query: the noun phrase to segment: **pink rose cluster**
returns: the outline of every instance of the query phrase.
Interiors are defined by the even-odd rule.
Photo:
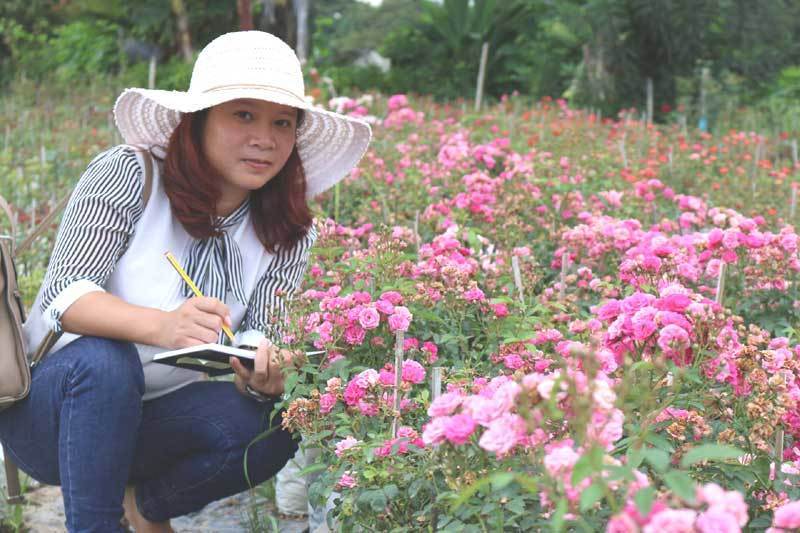
[[[800,501],[791,501],[784,504],[775,510],[772,523],[770,528],[766,530],[766,533],[789,533],[800,529]]]
[[[676,284],[663,286],[658,296],[638,291],[623,299],[612,299],[594,308],[596,318],[608,325],[603,337],[603,345],[614,353],[619,364],[626,353],[635,354],[642,353],[644,357],[652,357],[659,351],[680,366],[691,363],[693,355],[692,345],[695,340],[695,333],[698,323],[703,322],[697,318],[712,316],[711,311],[719,311],[719,305]]]
[[[434,238],[432,242],[423,244],[420,248],[418,262],[411,271],[412,279],[427,278],[433,281],[441,281],[448,287],[459,288],[463,291],[467,290],[471,282],[479,270],[479,263],[472,257],[473,253],[471,249],[462,245],[455,235],[456,231],[452,229]],[[426,295],[433,302],[441,300],[443,294],[436,292],[430,292]]]
[[[697,488],[695,502],[691,507],[674,509],[667,506],[663,501],[657,500],[652,506],[650,513],[644,517],[640,515],[633,500],[629,500],[623,512],[612,517],[607,525],[606,533],[661,533],[665,531],[680,533],[739,533],[748,521],[748,507],[742,494],[736,491],[727,491],[716,484],[710,483]]]
[[[369,293],[362,291],[356,291],[340,297],[341,287],[335,284],[325,291],[309,290],[303,294],[303,298],[315,300],[319,300],[319,311],[313,312],[301,319],[306,333],[316,333],[318,337],[314,342],[315,347],[332,349],[340,338],[349,346],[360,346],[365,342],[368,332],[377,330],[384,321],[391,332],[400,331],[407,331],[410,326],[413,316],[407,308],[401,305],[403,298],[401,294],[395,291],[385,291],[375,302]]]
[[[387,363],[381,370],[367,369],[359,373],[348,382],[342,395],[344,402],[347,407],[356,409],[365,416],[377,416],[381,410],[391,411],[393,398],[391,391],[395,386],[395,373],[392,365]],[[413,385],[424,383],[426,374],[424,367],[418,362],[409,359],[404,361],[401,371],[401,391],[405,393],[411,390]],[[412,408],[417,404],[406,398],[403,398],[400,406],[402,412]]]
[[[396,438],[386,440],[379,448],[375,450],[375,456],[380,457],[387,457],[393,454],[400,455],[404,455],[408,453],[411,446],[421,449],[426,446],[416,430],[408,426],[399,426]]]
[[[400,129],[407,124],[419,125],[424,122],[424,113],[420,112],[415,112],[409,105],[407,97],[402,94],[397,94],[390,97],[388,101],[389,112],[382,124],[388,128]]]
[[[587,429],[587,438],[609,449],[622,435],[623,413],[614,406],[616,397],[607,378],[601,372],[596,380],[589,382],[581,371],[571,370],[566,378],[557,371],[549,374],[531,373],[519,380],[503,375],[489,379],[477,378],[471,394],[458,389],[449,390],[431,402],[427,413],[431,418],[423,428],[422,438],[426,445],[437,446],[447,443],[457,446],[466,445],[475,435],[477,446],[501,458],[510,454],[517,448],[526,448],[543,444],[554,437],[540,426],[548,416],[537,407],[527,413],[524,419],[517,410],[517,397],[521,394],[529,396],[534,393],[547,400],[554,396],[565,413],[571,412],[567,380],[573,380],[582,394],[592,394],[595,401],[592,416]]]

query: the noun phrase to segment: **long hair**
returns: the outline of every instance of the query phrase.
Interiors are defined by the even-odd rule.
[[[192,113],[184,113],[179,124],[171,135],[164,163],[163,182],[173,213],[192,237],[202,239],[218,235],[220,230],[214,226],[214,216],[221,193],[220,183],[223,178],[209,163],[202,149],[203,132],[207,121],[208,109]],[[312,222],[311,212],[306,200],[306,180],[301,160],[295,145],[284,167],[263,186],[250,194],[251,217],[258,238],[268,251],[275,252],[277,247],[290,250],[306,233]],[[302,123],[303,113],[300,109],[298,113],[297,128]]]

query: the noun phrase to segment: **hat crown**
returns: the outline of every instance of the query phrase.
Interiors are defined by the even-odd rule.
[[[195,63],[188,93],[204,93],[231,87],[263,87],[287,92],[302,101],[305,93],[301,65],[293,50],[279,38],[261,31],[244,31],[229,33],[216,38],[201,51]]]

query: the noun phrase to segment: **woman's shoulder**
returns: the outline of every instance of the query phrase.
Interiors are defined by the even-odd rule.
[[[118,145],[101,152],[92,159],[76,186],[76,192],[84,191],[93,193],[104,191],[113,196],[134,197],[141,194],[142,186],[142,166],[133,148],[127,145]]]

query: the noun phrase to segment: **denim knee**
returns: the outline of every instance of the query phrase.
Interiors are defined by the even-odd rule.
[[[137,349],[133,343],[104,338],[85,336],[74,341],[63,349],[64,352],[70,351],[70,356],[76,358],[70,374],[70,384],[74,386],[80,382],[92,387],[96,393],[114,398],[130,398],[140,401],[145,391],[144,376]]]

